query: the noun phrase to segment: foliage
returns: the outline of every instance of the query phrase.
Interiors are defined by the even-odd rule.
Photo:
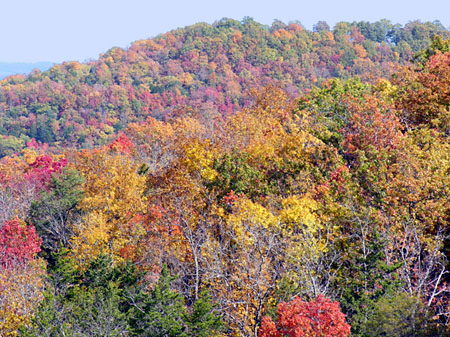
[[[43,263],[35,258],[36,254],[40,251],[40,245],[41,241],[37,234],[33,226],[28,226],[17,218],[13,220],[5,222],[0,230],[0,335],[7,337],[17,336],[17,330],[21,325],[29,323],[36,307],[42,299],[43,284],[40,276],[44,273]]]
[[[280,303],[278,307],[278,316],[275,324],[270,317],[266,316],[263,320],[258,336],[263,337],[276,337],[287,336],[291,337],[304,336],[340,336],[345,337],[350,335],[350,327],[345,321],[345,316],[340,310],[338,302],[333,302],[319,294],[316,299],[310,302],[304,302],[298,296],[288,303]]]
[[[139,222],[139,216],[145,212],[145,199],[143,195],[144,185],[144,178],[137,173],[138,167],[127,155],[122,155],[114,150],[104,148],[91,151],[85,151],[78,154],[76,160],[75,168],[82,174],[85,181],[83,197],[78,204],[78,208],[83,212],[83,217],[80,222],[72,224],[73,236],[70,240],[74,255],[81,262],[87,261],[103,253],[112,255],[115,259],[132,258],[126,255],[126,251],[135,245],[139,237],[143,232]]]
[[[398,64],[405,64],[417,53],[430,45],[432,36],[450,37],[448,31],[438,22],[411,22],[403,26],[384,20],[377,22],[338,22],[332,30],[326,23],[320,23],[310,32],[297,23],[285,24],[277,21],[269,28],[250,19],[239,21],[223,19],[211,25],[199,24],[175,30],[148,40],[135,41],[128,49],[113,48],[107,51],[97,60],[84,63],[66,62],[54,66],[46,72],[35,71],[27,76],[11,76],[0,83],[0,157],[18,152],[26,146],[26,142],[36,145],[47,143],[54,147],[62,145],[89,148],[93,145],[103,145],[111,140],[131,122],[137,122],[150,116],[160,119],[182,114],[186,111],[196,111],[205,115],[228,115],[246,106],[249,98],[248,90],[278,83],[289,95],[298,96],[299,92],[319,84],[333,77],[346,78],[358,76],[365,80],[391,76]]]
[[[150,40],[136,42],[126,50],[112,49],[96,60],[82,65],[74,62],[57,65],[45,73],[35,72],[28,77],[12,77],[0,83],[0,134],[0,149],[6,156],[0,160],[0,335],[37,336],[288,336],[301,335],[366,336],[435,336],[448,334],[450,318],[450,220],[449,53],[444,39],[449,33],[438,23],[412,22],[403,27],[384,20],[377,23],[339,23],[332,29],[322,21],[310,33],[297,23],[287,25],[278,21],[268,28],[247,17],[241,22],[227,19],[177,30]],[[430,49],[423,51],[420,61],[410,65],[406,60],[429,44],[433,33]]]
[[[439,328],[429,315],[424,305],[416,298],[407,294],[402,293],[380,299],[376,304],[371,318],[367,323],[367,336],[444,336],[448,335],[443,328]]]
[[[15,219],[4,223],[0,230],[0,266],[3,268],[7,268],[11,265],[20,264],[25,264],[29,261],[41,250],[40,248],[41,240],[37,234],[34,226],[28,226],[17,218]]]
[[[78,221],[79,213],[76,207],[83,194],[82,187],[83,179],[78,172],[72,169],[64,169],[60,174],[53,174],[51,182],[51,189],[48,191],[42,191],[39,199],[32,202],[30,212],[30,220],[35,226],[43,240],[42,246],[46,249],[53,251],[57,250],[62,246],[67,246],[73,234],[72,229],[73,224]]]

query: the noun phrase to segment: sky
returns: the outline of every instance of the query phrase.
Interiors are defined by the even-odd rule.
[[[269,25],[276,19],[284,22],[299,21],[308,29],[321,20],[327,21],[331,27],[339,21],[368,21],[372,22],[385,18],[394,23],[404,24],[414,20],[429,21],[440,20],[445,27],[450,27],[450,0],[369,0],[274,0],[270,1],[264,0],[127,0],[0,0],[0,62],[31,62],[44,61],[59,62],[76,60],[80,62],[98,58],[99,54],[105,52],[112,47],[126,48],[134,41],[153,37],[162,33],[199,22],[212,23],[225,17],[240,20],[248,16],[263,24]]]

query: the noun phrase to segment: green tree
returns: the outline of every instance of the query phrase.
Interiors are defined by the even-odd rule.
[[[49,191],[42,191],[40,199],[33,201],[30,210],[30,220],[35,226],[43,241],[42,247],[48,251],[57,251],[61,245],[66,247],[72,235],[72,227],[74,223],[79,220],[79,211],[76,207],[83,194],[82,185],[84,180],[78,172],[72,169],[64,168],[61,174],[53,174],[51,183],[52,187]]]
[[[29,337],[56,336],[128,336],[129,327],[128,320],[131,309],[130,294],[136,293],[136,288],[140,287],[141,279],[135,268],[129,264],[114,266],[111,257],[101,255],[82,270],[78,268],[66,249],[62,249],[59,253],[53,253],[54,264],[49,266],[47,282],[47,291],[44,299],[37,310],[30,326],[22,327],[21,335]]]
[[[366,237],[361,239],[361,248],[353,247],[350,251],[354,256],[343,269],[342,274],[348,276],[342,284],[342,278],[338,287],[343,289],[342,297],[340,302],[343,310],[349,321],[354,336],[366,336],[368,329],[367,322],[371,319],[374,308],[378,300],[386,296],[390,296],[400,289],[400,283],[396,278],[394,273],[401,265],[388,266],[384,261],[384,249],[385,245],[378,234],[374,233],[370,238]]]
[[[373,312],[370,318],[367,322],[366,336],[370,337],[387,336],[408,337],[441,336],[449,336],[449,332],[444,331],[445,327],[439,328],[435,322],[433,322],[423,303],[417,298],[405,293],[401,293],[396,295],[388,296],[379,299],[375,304],[373,308]]]
[[[171,282],[176,278],[171,276],[168,267],[165,265],[162,270],[158,281],[149,295],[144,291],[137,295],[137,304],[134,308],[134,313],[131,318],[132,335],[137,336],[168,337],[187,337],[188,335],[185,330],[184,319],[186,312],[183,301],[183,296],[175,291],[171,290]]]
[[[206,291],[202,291],[197,301],[193,305],[192,309],[192,313],[186,315],[185,319],[187,330],[187,335],[194,337],[204,337],[213,336],[213,333],[219,331],[223,329],[223,323],[219,314],[214,308],[209,295]]]

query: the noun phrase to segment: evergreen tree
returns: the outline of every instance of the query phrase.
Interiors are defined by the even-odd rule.
[[[134,307],[134,315],[131,316],[130,320],[133,336],[139,336],[166,337],[188,337],[185,330],[184,319],[186,313],[183,301],[183,296],[175,291],[171,290],[171,282],[176,278],[171,276],[168,267],[164,265],[159,279],[154,288],[149,295],[143,289],[137,297],[135,303],[139,303]]]
[[[217,311],[215,311],[210,298],[209,294],[204,290],[194,304],[192,310],[192,314],[186,315],[185,320],[187,328],[187,335],[194,337],[204,337],[213,336],[213,333],[219,331],[223,328],[223,323]]]

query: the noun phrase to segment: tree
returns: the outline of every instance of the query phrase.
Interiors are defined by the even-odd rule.
[[[433,321],[424,304],[419,299],[404,293],[383,297],[374,305],[373,313],[367,323],[366,336],[372,337],[381,336],[417,337],[426,336],[447,336],[450,334],[443,325],[440,328],[436,321]]]
[[[345,316],[340,310],[338,302],[333,302],[320,294],[316,299],[310,302],[305,302],[298,297],[287,303],[280,303],[278,306],[278,315],[275,324],[269,316],[265,316],[258,333],[258,337],[280,337],[284,336],[293,337],[310,336],[325,337],[329,336],[342,337],[346,337],[350,335],[350,326],[345,321]]]
[[[0,268],[6,268],[13,267],[17,265],[24,265],[35,257],[36,254],[41,250],[40,245],[42,241],[36,233],[36,229],[31,225],[28,226],[17,218],[13,220],[5,222],[0,231]]]
[[[145,233],[139,219],[145,212],[145,198],[143,194],[145,186],[145,177],[138,174],[139,166],[130,155],[118,153],[115,149],[102,148],[76,154],[75,167],[83,176],[85,182],[83,186],[84,193],[82,198],[77,204],[83,215],[81,221],[72,224],[72,230],[74,234],[70,241],[74,256],[82,263],[94,258],[102,253],[109,254],[118,260],[126,259],[126,251],[136,252],[137,249],[131,249]]]
[[[29,337],[52,336],[60,336],[64,335],[89,337],[94,336],[129,336],[128,314],[131,307],[129,299],[142,280],[134,267],[127,265],[113,266],[113,262],[110,256],[101,255],[91,261],[85,270],[80,270],[76,262],[69,254],[68,249],[64,248],[56,253],[52,253],[53,264],[49,265],[48,275],[45,279],[46,289],[45,295],[38,307],[32,320],[21,329],[21,335]]]
[[[199,298],[195,302],[192,307],[191,314],[187,314],[185,318],[187,329],[187,335],[194,337],[208,337],[223,330],[224,326],[221,318],[216,310],[214,305],[212,305],[210,296],[206,290],[205,290],[200,293]]]
[[[35,226],[43,241],[43,248],[50,251],[55,251],[59,249],[61,245],[67,247],[73,235],[73,228],[74,224],[80,221],[80,212],[76,207],[81,199],[83,194],[82,187],[83,179],[77,171],[65,168],[60,174],[53,174],[51,182],[51,189],[48,191],[42,191],[40,198],[32,202],[30,212],[30,220]]]
[[[432,128],[436,128],[447,135],[450,133],[450,114],[448,110],[448,105],[450,92],[449,88],[450,80],[450,71],[448,64],[450,61],[450,52],[441,53],[438,49],[422,67],[405,68],[395,75],[393,83],[398,86],[396,105],[399,112],[399,116],[402,122],[408,129],[426,125]]]
[[[30,323],[40,303],[44,298],[44,284],[43,279],[45,272],[44,264],[42,260],[31,260],[26,263],[13,266],[10,265],[6,268],[0,265],[0,335],[4,337],[14,337],[18,336],[18,329],[22,326]]]
[[[144,293],[139,294],[143,297],[134,308],[134,314],[131,320],[131,328],[134,335],[139,336],[170,337],[187,337],[184,324],[185,310],[182,295],[172,290],[170,285],[174,278],[170,276],[169,269],[165,265],[162,270],[158,281],[148,296]]]
[[[35,259],[36,255],[40,250],[40,245],[41,241],[37,234],[33,226],[28,226],[17,218],[13,220],[5,222],[3,226],[0,230],[0,336],[11,337],[17,336],[17,330],[21,325],[29,323],[33,316],[38,303],[42,300],[43,284],[41,277],[45,272],[42,261]]]

